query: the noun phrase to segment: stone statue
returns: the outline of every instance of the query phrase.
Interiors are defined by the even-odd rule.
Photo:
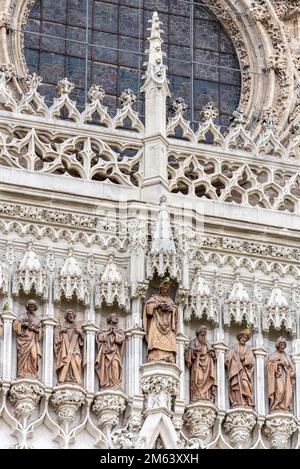
[[[255,359],[251,349],[245,343],[251,338],[250,330],[246,329],[238,333],[237,338],[239,343],[235,345],[226,353],[225,362],[228,369],[229,383],[230,381],[229,395],[231,407],[247,407],[254,408],[253,397],[253,375]]]
[[[13,329],[17,335],[17,378],[27,378],[38,379],[38,374],[39,360],[42,356],[39,342],[42,340],[43,332],[40,319],[36,316],[35,312],[38,308],[36,301],[31,299],[27,303],[25,308],[27,312],[13,323]]]
[[[151,296],[145,305],[143,323],[146,334],[146,339],[148,346],[148,361],[162,361],[175,363],[176,359],[176,342],[178,315],[178,309],[169,295],[170,286],[169,279],[165,279],[160,285],[158,293]]]
[[[293,394],[293,389],[295,381],[295,370],[290,356],[285,353],[285,349],[287,345],[286,341],[283,337],[279,337],[276,343],[276,351],[271,354],[268,359],[268,392],[270,407],[270,412],[289,412],[291,409]]]
[[[107,324],[110,326],[108,330],[104,331],[99,331],[96,336],[99,347],[96,359],[95,366],[99,379],[101,389],[121,389],[122,385],[122,374],[123,368],[122,363],[125,340],[125,335],[123,331],[118,328],[118,317],[116,313],[112,313],[107,320]]]
[[[205,326],[200,326],[200,328],[195,332],[196,338],[190,342],[185,352],[185,359],[188,367],[191,368],[191,382],[190,386],[191,392],[191,402],[202,401],[210,401],[214,402],[215,398],[215,393],[217,384],[214,360],[216,357],[215,351],[207,345],[206,338],[207,330]]]
[[[55,341],[54,345],[56,358],[56,371],[59,384],[72,383],[81,384],[81,376],[83,357],[84,335],[80,324],[76,322],[76,314],[71,308],[65,312],[65,322],[60,324],[55,329]]]

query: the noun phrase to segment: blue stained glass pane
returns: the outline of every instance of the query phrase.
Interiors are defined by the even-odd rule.
[[[131,87],[141,101],[136,104],[136,108],[143,114],[144,110],[143,95],[138,92],[142,82],[141,76],[145,69],[143,64],[146,59],[144,52],[148,49],[149,25],[148,20],[152,17],[153,11],[158,11],[164,33],[162,49],[167,55],[165,61],[169,69],[170,87],[173,94],[171,100],[182,96],[189,106],[194,106],[194,111],[197,118],[202,106],[212,100],[220,110],[220,123],[227,125],[229,117],[238,104],[240,98],[241,78],[238,59],[231,40],[214,13],[199,0],[55,0],[36,0],[27,22],[24,43],[25,56],[29,70],[42,76],[44,83],[42,89],[48,100],[53,99],[57,82],[66,76],[75,83],[77,88],[71,95],[83,106],[86,98],[86,85],[101,84],[106,90],[105,104],[115,112],[118,97],[124,89]],[[90,17],[87,22],[87,4]],[[190,109],[186,117],[193,116]],[[191,32],[193,36],[191,45]]]

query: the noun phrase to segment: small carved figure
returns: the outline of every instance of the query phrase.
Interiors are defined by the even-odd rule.
[[[286,341],[283,337],[279,337],[276,343],[276,351],[271,354],[268,359],[268,393],[270,405],[270,412],[289,412],[291,409],[293,394],[293,389],[295,381],[295,370],[290,356],[284,351],[287,345]]]
[[[144,320],[143,318],[144,329],[146,333],[146,339],[148,346],[148,361],[162,361],[175,363],[176,359],[176,341],[178,317],[178,310],[172,299],[169,295],[170,287],[170,282],[168,278],[160,284],[158,294],[152,295],[146,303],[144,310]]]
[[[191,392],[191,402],[201,401],[210,401],[214,402],[215,398],[215,393],[217,384],[214,360],[215,360],[216,356],[214,349],[208,346],[206,339],[207,330],[205,326],[199,326],[201,327],[195,331],[196,338],[190,342],[185,352],[185,359],[188,367],[191,368],[191,382],[190,386]]]
[[[38,310],[38,307],[36,301],[32,299],[26,303],[26,313],[18,319],[15,320],[13,324],[13,329],[17,335],[17,378],[31,378],[36,379],[38,376],[39,360],[42,356],[39,342],[42,340],[43,332],[41,322],[34,312]]]
[[[76,314],[71,308],[65,312],[65,322],[60,324],[55,329],[55,340],[56,370],[59,384],[72,383],[81,384],[81,376],[83,357],[84,335],[80,324],[76,320]]]
[[[125,335],[123,331],[118,328],[118,317],[116,313],[112,313],[107,320],[108,325],[110,326],[108,330],[104,331],[99,331],[97,334],[97,340],[99,347],[96,359],[95,366],[99,379],[101,389],[121,389],[122,385],[122,378],[123,366],[122,364],[125,340]]]
[[[250,330],[246,329],[238,333],[237,338],[239,343],[233,346],[227,353],[225,358],[225,362],[228,369],[229,381],[229,394],[230,402],[232,407],[247,407],[254,408],[253,397],[253,375],[255,359],[252,350],[245,343],[250,339],[251,335]]]

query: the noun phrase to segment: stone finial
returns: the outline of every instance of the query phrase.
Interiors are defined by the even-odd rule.
[[[235,127],[239,126],[243,126],[245,125],[247,121],[247,117],[242,107],[238,107],[233,113],[231,119],[230,118],[231,124],[231,126]]]
[[[209,102],[202,108],[200,112],[201,118],[204,122],[211,120],[215,120],[218,116],[219,114],[219,112],[214,103],[210,102]]]
[[[121,94],[119,99],[122,106],[122,107],[129,106],[133,106],[137,100],[137,98],[133,91],[130,89],[125,89]]]
[[[30,91],[39,90],[37,89],[41,86],[43,79],[38,74],[34,72],[35,73],[27,75],[26,80],[25,78],[25,83],[29,90]]]
[[[172,104],[169,108],[170,112],[172,115],[173,116],[182,115],[186,113],[188,109],[188,105],[185,102],[183,98],[177,98]]]
[[[93,84],[90,88],[88,94],[88,98],[89,98],[91,102],[97,101],[98,100],[99,102],[103,101],[103,100],[105,96],[105,92],[104,88],[100,85],[97,85]]]
[[[65,77],[65,78],[59,81],[57,85],[57,89],[60,95],[69,95],[75,88],[75,84],[71,82]]]

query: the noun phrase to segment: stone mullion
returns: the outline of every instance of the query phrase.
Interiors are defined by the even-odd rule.
[[[12,345],[12,324],[16,317],[11,311],[2,314],[3,328],[3,336],[2,359],[2,379],[3,383],[10,383],[12,379],[12,364],[13,360]]]
[[[95,392],[95,336],[98,329],[95,324],[89,323],[83,326],[86,334],[85,340],[86,354],[86,363],[84,380],[84,384],[87,394],[94,394]]]
[[[58,322],[52,317],[47,317],[43,321],[44,328],[43,349],[43,361],[42,382],[45,384],[46,388],[52,388],[54,384],[53,380],[54,358],[54,329]]]

